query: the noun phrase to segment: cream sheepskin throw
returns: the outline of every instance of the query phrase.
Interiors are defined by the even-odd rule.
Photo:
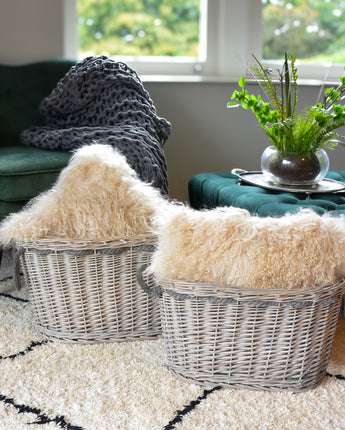
[[[9,215],[0,225],[0,242],[5,246],[17,241],[29,241],[44,237],[72,238],[85,239],[112,239],[121,236],[129,236],[150,233],[152,229],[152,219],[159,207],[165,203],[158,190],[140,180],[135,172],[128,164],[125,157],[109,145],[93,144],[82,148],[76,151],[67,167],[63,170],[53,188],[35,198],[20,212]]]
[[[230,207],[204,211],[198,211],[182,206],[170,208],[163,218],[159,219],[159,238],[158,249],[154,254],[150,269],[158,279],[193,281],[243,287],[275,289],[287,289],[309,287],[331,284],[341,279],[345,272],[345,218],[332,218],[328,216],[320,216],[313,212],[306,211],[277,218],[251,216],[246,210]]]

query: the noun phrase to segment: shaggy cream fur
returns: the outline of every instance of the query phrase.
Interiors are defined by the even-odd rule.
[[[156,189],[140,180],[135,172],[128,164],[124,156],[110,146],[98,144],[94,144],[80,148],[73,156],[69,164],[61,173],[56,183],[52,189],[34,199],[21,212],[12,214],[3,221],[0,227],[0,242],[5,245],[10,245],[12,241],[26,241],[48,236],[63,238],[96,239],[110,239],[122,236],[130,236],[140,234],[145,234],[151,231],[152,217],[156,214],[156,209],[165,204],[165,200]]]
[[[158,219],[158,234],[159,238],[158,249],[154,255],[150,269],[159,279],[173,279],[230,285],[242,287],[287,289],[317,286],[331,284],[343,277],[345,273],[345,218],[332,218],[328,216],[320,216],[311,211],[303,211],[297,214],[291,214],[278,218],[262,218],[250,215],[246,210],[230,207],[204,211],[196,211],[187,207],[176,206],[170,208],[163,218]]]

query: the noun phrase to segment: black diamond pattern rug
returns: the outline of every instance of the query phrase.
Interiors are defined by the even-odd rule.
[[[156,340],[87,345],[58,343],[45,339],[36,329],[26,291],[14,292],[11,269],[4,259],[0,276],[0,430],[42,430],[46,429],[97,430],[175,430],[277,429],[281,430],[332,429],[340,430],[345,428],[345,320],[341,318],[327,375],[317,389],[302,393],[237,390],[217,387],[204,387],[183,382],[170,373],[166,365],[163,340]]]

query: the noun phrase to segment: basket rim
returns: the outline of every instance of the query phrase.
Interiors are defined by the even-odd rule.
[[[137,234],[139,235],[127,236],[122,236],[111,238],[87,239],[69,238],[51,237],[47,236],[39,238],[35,240],[21,241],[17,243],[17,248],[34,250],[35,248],[40,249],[46,248],[61,251],[61,252],[67,249],[98,249],[118,247],[125,247],[139,245],[143,243],[150,244],[156,243],[158,237],[154,234]]]
[[[309,300],[323,300],[345,292],[345,277],[332,284],[318,286],[314,286],[306,288],[284,289],[260,289],[258,288],[233,286],[191,281],[164,279],[157,279],[160,287],[164,291],[182,295],[190,296],[190,298],[205,298],[230,299],[235,299],[239,301],[244,300],[284,301]]]

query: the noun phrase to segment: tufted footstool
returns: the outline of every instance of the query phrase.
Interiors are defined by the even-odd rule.
[[[221,206],[233,206],[247,209],[252,215],[280,217],[287,213],[296,213],[302,208],[309,208],[320,214],[330,213],[334,216],[345,215],[345,192],[340,192],[331,194],[325,193],[312,194],[308,196],[304,193],[294,193],[275,191],[265,189],[245,183],[240,183],[238,176],[227,172],[221,173],[201,173],[191,178],[188,185],[189,189],[189,197],[191,206],[196,209],[207,208],[213,208]],[[345,182],[345,171],[329,171],[327,178],[343,182]]]

